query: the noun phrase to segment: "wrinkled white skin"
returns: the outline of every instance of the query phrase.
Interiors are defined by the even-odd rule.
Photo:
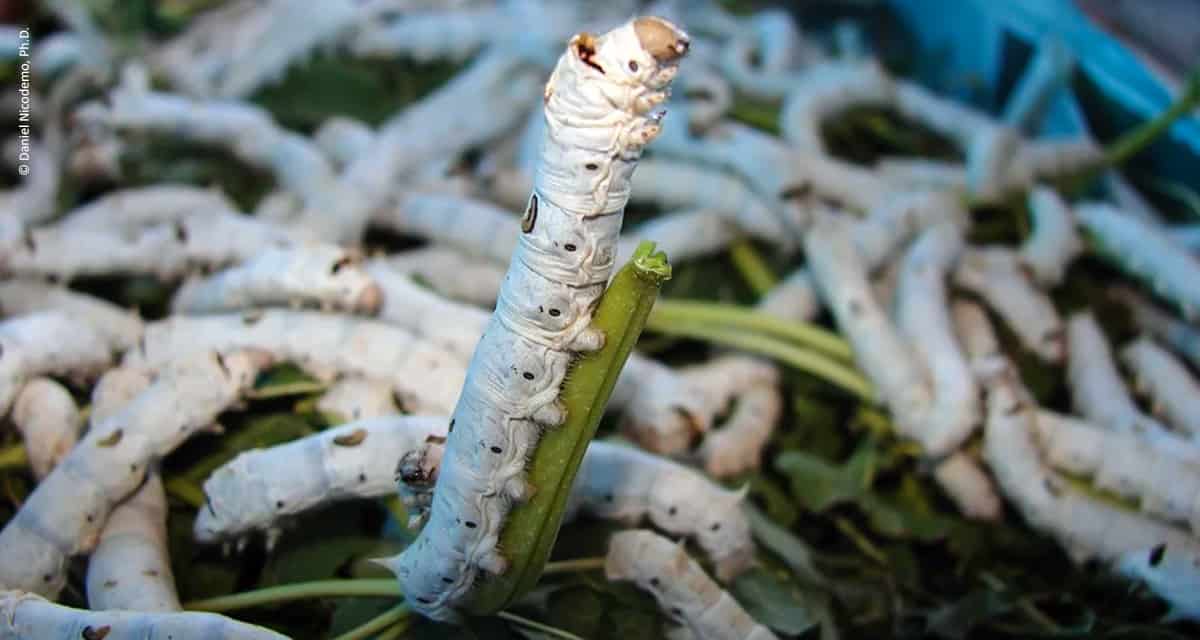
[[[194,524],[194,534],[197,541],[207,543],[238,537],[254,531],[268,531],[268,541],[273,543],[285,519],[320,505],[351,498],[384,496],[396,490],[397,463],[406,453],[419,449],[431,438],[444,439],[449,421],[446,416],[405,416],[391,415],[359,420],[281,445],[244,452],[214,471],[204,484],[207,505],[201,509]]]
[[[101,631],[109,638],[135,638],[150,640],[287,640],[286,636],[265,628],[237,621],[219,614],[204,612],[175,612],[153,613],[129,611],[91,611],[76,609],[52,603],[34,594],[14,590],[0,591],[0,640],[31,640],[100,637]]]
[[[118,190],[100,197],[65,214],[58,226],[63,229],[119,229],[132,231],[142,227],[180,220],[191,213],[226,212],[236,211],[236,206],[220,191],[216,189],[163,183],[150,186]]]
[[[391,382],[405,410],[411,412],[448,413],[457,399],[465,374],[465,362],[461,357],[395,326],[351,316],[301,311],[264,310],[235,314],[200,316],[173,316],[147,326],[144,339],[138,348],[125,353],[124,364],[157,369],[188,353],[205,350],[258,349],[270,353],[279,361],[292,362],[321,379],[332,380],[339,374],[359,376]]]
[[[395,401],[392,386],[389,382],[358,377],[346,377],[333,383],[318,400],[317,409],[323,413],[340,416],[343,422],[400,414],[400,410]]]
[[[452,422],[426,527],[409,548],[386,563],[397,573],[407,600],[419,614],[454,621],[479,572],[502,573],[508,564],[497,547],[501,528],[511,504],[530,495],[523,469],[537,445],[541,429],[557,426],[566,418],[556,396],[573,355],[600,348],[604,337],[589,326],[591,311],[614,267],[616,242],[633,172],[643,148],[659,134],[662,114],[658,111],[688,43],[686,34],[658,18],[637,18],[600,36],[582,34],[572,39],[547,82],[544,94],[547,128],[533,191],[521,226],[522,231],[491,320],[475,352]]]
[[[1062,281],[1066,268],[1084,249],[1083,243],[1075,228],[1074,217],[1068,205],[1055,190],[1044,187],[1035,187],[1028,197],[1028,205],[1032,213],[1032,223],[1033,231],[1020,248],[1020,262],[1028,268],[1034,281],[1040,286],[1051,287],[1059,285]]]
[[[1166,432],[1165,426],[1140,411],[1130,394],[1119,372],[1110,346],[1102,330],[1091,312],[1081,310],[1068,318],[1066,335],[1069,352],[1067,363],[1067,377],[1072,397],[1072,404],[1076,411],[1099,426],[1116,432],[1144,435],[1158,435]]]
[[[1157,414],[1164,416],[1170,425],[1190,436],[1194,440],[1200,438],[1200,384],[1185,365],[1147,336],[1143,335],[1121,350],[1121,358],[1133,374],[1136,387],[1150,396]]]
[[[1143,331],[1152,335],[1191,362],[1194,367],[1200,367],[1200,329],[1191,324],[1182,321],[1165,312],[1136,292],[1128,288],[1120,287],[1113,290],[1112,295],[1126,305],[1132,313],[1135,324]]]
[[[1101,245],[1103,253],[1112,257],[1119,267],[1142,281],[1156,294],[1176,306],[1186,320],[1193,321],[1200,319],[1200,260],[1170,238],[1163,227],[1139,219],[1104,203],[1081,203],[1075,207],[1076,219]]]
[[[208,313],[243,310],[259,307],[287,305],[318,305],[323,309],[374,314],[381,303],[382,292],[363,268],[361,255],[333,245],[322,244],[285,248],[267,248],[251,260],[209,276],[189,278],[176,292],[171,305],[173,313]]]
[[[659,603],[660,608],[685,627],[697,638],[716,640],[766,640],[778,638],[770,630],[753,620],[737,602],[702,570],[699,564],[690,558],[682,545],[647,530],[633,530],[616,533],[611,537],[605,563],[605,575],[611,581],[633,581],[638,587],[651,593]]]
[[[15,399],[27,381],[38,376],[70,377],[80,382],[89,382],[110,366],[113,360],[113,349],[102,334],[63,311],[40,311],[11,318],[0,322],[0,416],[6,415]]]
[[[223,357],[210,352],[176,360],[171,370],[163,372],[156,381],[121,410],[96,423],[63,461],[42,481],[0,533],[0,586],[56,597],[65,582],[67,560],[72,556],[92,550],[112,509],[143,482],[148,466],[183,443],[188,437],[209,424],[251,387],[258,372],[271,360],[262,352],[237,352]]]
[[[346,116],[333,116],[323,122],[314,135],[314,142],[337,167],[345,167],[374,143],[375,132],[365,123]]]
[[[67,282],[76,276],[103,276],[125,274],[153,275],[164,280],[179,278],[195,268],[216,268],[250,259],[267,247],[286,247],[305,241],[310,237],[305,230],[290,228],[231,212],[202,212],[189,214],[173,222],[148,226],[127,233],[117,228],[66,228],[59,226],[48,226],[28,231],[15,246],[0,247],[0,271],[22,276],[52,277]]]
[[[66,388],[49,378],[34,378],[25,384],[14,400],[10,418],[13,424],[22,435],[26,452],[35,477],[42,478],[69,452],[77,440],[83,425],[83,420],[72,396]]]
[[[897,326],[929,373],[933,396],[933,400],[918,433],[913,435],[921,444],[926,455],[939,458],[958,448],[973,431],[980,419],[979,393],[966,358],[956,336],[950,312],[946,280],[964,246],[962,231],[951,225],[937,225],[925,231],[915,240],[902,260],[893,312]]]
[[[1039,413],[1011,372],[987,385],[987,415],[984,455],[1003,491],[1016,506],[1030,525],[1055,537],[1078,563],[1094,557],[1111,565],[1128,578],[1144,580],[1151,590],[1171,604],[1176,614],[1200,620],[1200,589],[1195,588],[1200,581],[1200,544],[1188,533],[1131,511],[1076,493],[1042,463],[1034,437],[1034,424]]]
[[[933,467],[933,477],[941,489],[954,503],[960,512],[971,519],[987,521],[999,521],[1003,514],[1003,503],[990,476],[984,470],[974,456],[960,450],[953,453]]]
[[[984,247],[969,247],[964,253],[954,274],[955,284],[983,298],[990,308],[1000,315],[1025,348],[1029,350],[1045,361],[1053,363],[1061,362],[1064,356],[1063,324],[1052,302],[1045,293],[1037,289],[1022,270],[1017,253],[1008,247],[988,246]]]
[[[99,538],[99,543],[89,557],[86,584],[89,607],[94,610],[126,610],[144,612],[168,612],[181,610],[169,558],[166,525],[168,506],[160,475],[156,472],[150,472],[138,490],[114,508]]]
[[[1189,525],[1194,532],[1200,532],[1200,468],[1177,457],[1166,455],[1135,435],[1112,432],[1069,417],[1042,410],[1037,413],[1036,434],[1047,462],[1054,467],[1068,473],[1091,476],[1093,483],[1098,487],[1138,501],[1145,512],[1166,520]]]
[[[920,439],[932,400],[927,373],[910,346],[901,336],[873,296],[866,271],[851,240],[850,230],[845,222],[826,213],[816,218],[805,239],[805,249],[810,271],[822,298],[833,314],[839,328],[853,347],[856,364],[874,384],[881,399],[891,412],[897,432],[906,437]]]

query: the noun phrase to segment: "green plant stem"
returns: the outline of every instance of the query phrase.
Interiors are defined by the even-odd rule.
[[[28,460],[27,453],[23,445],[18,444],[0,449],[0,472],[26,468],[28,465]]]
[[[766,336],[741,333],[708,324],[692,322],[677,322],[666,325],[656,324],[650,328],[663,333],[700,339],[766,356],[822,379],[868,402],[876,402],[876,397],[871,383],[856,370],[814,351],[807,350]]]
[[[656,304],[647,323],[647,328],[669,334],[670,327],[676,322],[704,323],[769,335],[815,350],[842,361],[853,362],[853,351],[848,342],[836,333],[811,323],[785,321],[765,313],[750,311],[734,305],[686,300],[660,300]]]
[[[397,640],[403,637],[404,633],[408,630],[410,621],[406,619],[397,623],[380,633],[375,638],[375,640]]]
[[[203,491],[197,484],[182,476],[172,476],[165,480],[164,487],[168,495],[172,496],[190,506],[197,509],[201,508],[205,505],[206,497]]]
[[[1017,607],[1033,622],[1041,627],[1047,633],[1059,633],[1063,630],[1055,621],[1039,609],[1029,598],[1021,597],[1016,600]],[[984,571],[979,577],[993,590],[999,592],[1008,590],[1000,579],[990,572]]]
[[[538,631],[546,635],[567,640],[585,640],[580,637],[560,629],[531,620],[507,611],[499,611],[496,616],[509,621],[520,626]]]
[[[555,562],[547,563],[543,571],[544,575],[582,571],[599,570],[604,568],[605,561],[605,557],[589,557]]]
[[[270,605],[302,599],[334,597],[399,597],[400,593],[397,581],[391,578],[381,579],[326,580],[283,585],[185,603],[184,608],[188,610],[223,612],[259,606]]]
[[[616,275],[598,303],[590,326],[603,332],[606,344],[599,351],[581,356],[571,366],[559,396],[567,415],[564,425],[546,431],[528,468],[529,479],[536,492],[533,497],[510,512],[501,532],[500,548],[504,550],[509,566],[506,572],[482,583],[473,594],[467,610],[476,615],[492,615],[504,609],[533,588],[542,574],[561,525],[569,492],[588,445],[594,435],[621,370],[639,337],[663,282],[670,277],[671,270],[665,254],[655,252],[653,242],[642,242],[630,260]]]
[[[844,535],[865,555],[882,565],[887,566],[889,563],[886,554],[881,550],[862,533],[856,528],[852,522],[843,517],[836,517],[834,520],[835,527]]]
[[[410,612],[404,604],[399,604],[361,625],[343,634],[337,636],[332,640],[362,640],[395,625],[408,617]]]
[[[758,297],[768,293],[779,281],[749,239],[742,239],[735,242],[730,248],[730,258],[735,268]]]

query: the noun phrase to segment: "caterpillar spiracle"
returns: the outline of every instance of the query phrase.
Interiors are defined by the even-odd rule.
[[[644,147],[659,134],[668,87],[689,44],[688,36],[675,25],[656,17],[638,17],[602,35],[581,33],[571,38],[544,90],[546,128],[533,191],[521,224],[522,234],[499,294],[496,309],[477,347],[452,419],[427,524],[412,545],[386,563],[397,573],[405,595],[414,611],[438,620],[456,621],[480,570],[500,575],[508,564],[497,545],[510,506],[531,494],[523,472],[544,428],[561,424],[566,417],[557,396],[573,354],[601,348],[605,336],[589,326],[591,312],[612,272],[624,206],[629,197],[631,176]]]

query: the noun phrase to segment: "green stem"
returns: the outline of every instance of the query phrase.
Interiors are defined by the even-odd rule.
[[[882,565],[886,566],[889,564],[886,554],[881,550],[853,525],[854,524],[844,517],[836,517],[834,521],[835,526],[865,555]]]
[[[409,622],[407,619],[399,622],[376,636],[375,640],[399,640],[409,628]]]
[[[806,350],[766,336],[741,333],[706,324],[691,322],[676,322],[666,326],[654,325],[653,329],[663,333],[694,338],[763,355],[820,378],[868,402],[876,402],[872,384],[856,370],[814,351]]]
[[[543,575],[583,571],[599,570],[604,568],[605,562],[605,557],[590,557],[547,563],[544,568]]]
[[[764,313],[752,311],[733,305],[684,300],[660,300],[656,304],[647,323],[647,328],[669,334],[670,327],[677,322],[705,323],[774,336],[821,352],[829,356],[848,362],[853,362],[853,351],[847,341],[836,333],[811,323],[786,321]]]
[[[535,630],[552,637],[561,638],[565,640],[585,640],[580,637],[560,629],[543,624],[507,611],[499,611],[496,616],[509,621],[520,626]]]
[[[406,619],[409,614],[408,608],[403,604],[399,604],[354,629],[335,637],[333,640],[362,640],[386,629]]]
[[[734,266],[756,295],[761,296],[768,293],[779,281],[749,239],[742,239],[735,242],[730,248],[730,257]]]
[[[206,497],[202,489],[193,482],[181,476],[173,476],[166,479],[164,485],[167,494],[185,503],[194,508],[199,509],[205,505]]]
[[[23,445],[18,444],[0,449],[0,472],[26,468],[28,465],[28,460],[27,453]]]
[[[1062,632],[1061,627],[1051,618],[1039,609],[1029,598],[1022,597],[1017,599],[1017,607],[1032,621],[1040,626],[1044,632],[1053,634]],[[981,579],[993,590],[999,592],[1008,590],[999,578],[986,571],[981,574]]]
[[[277,604],[294,600],[330,597],[399,597],[400,593],[395,578],[379,579],[327,580],[284,585],[184,603],[184,609],[202,611],[223,612],[259,606]]]
[[[563,425],[547,431],[538,445],[528,469],[529,480],[536,491],[529,501],[517,506],[510,512],[501,532],[500,544],[509,562],[507,572],[482,583],[473,595],[468,609],[475,615],[490,615],[502,610],[533,588],[542,574],[561,525],[569,492],[586,450],[595,433],[619,374],[640,335],[663,282],[670,277],[671,269],[665,254],[655,251],[653,242],[642,242],[630,260],[616,275],[598,303],[589,326],[604,333],[606,343],[600,351],[582,355],[571,365],[559,396],[568,416]]]

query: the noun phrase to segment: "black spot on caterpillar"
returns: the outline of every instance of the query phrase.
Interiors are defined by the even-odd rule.
[[[1149,565],[1152,567],[1157,567],[1162,561],[1165,555],[1166,548],[1166,544],[1162,543],[1153,548],[1149,556]]]
[[[366,430],[360,428],[349,434],[345,434],[334,438],[333,443],[338,446],[350,447],[359,445],[364,441],[367,435]]]
[[[188,240],[188,233],[186,227],[181,223],[176,223],[174,226],[174,233],[176,240],[182,243],[186,243]]]
[[[812,185],[806,182],[787,187],[780,192],[779,199],[786,200],[798,199],[806,197],[812,192]]]
[[[563,247],[569,252],[573,252],[577,250],[576,244],[568,243]]]
[[[594,171],[598,169],[599,168],[598,164],[594,163],[587,163],[585,166],[586,169],[590,171]]]
[[[111,630],[110,626],[106,625],[104,626],[94,628],[90,626],[85,626],[82,631],[81,636],[84,640],[102,640],[108,636]]]
[[[116,445],[122,439],[123,433],[123,429],[119,428],[115,430],[108,436],[98,441],[96,446],[105,447],[111,447]]]
[[[524,215],[521,221],[522,232],[528,234],[534,230],[538,214],[538,199],[536,194],[532,193]]]

